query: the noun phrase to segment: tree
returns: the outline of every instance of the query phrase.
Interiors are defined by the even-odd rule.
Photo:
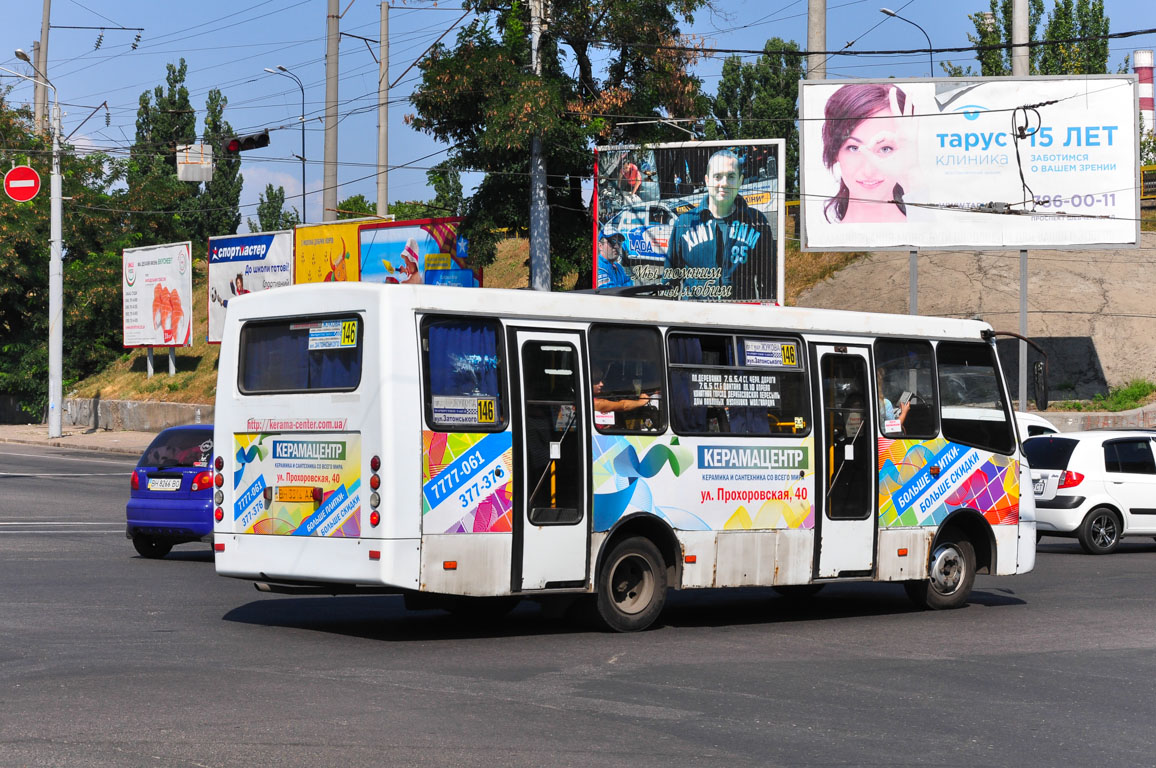
[[[417,114],[407,117],[415,127],[451,145],[448,168],[483,172],[484,176],[462,210],[473,262],[482,266],[492,261],[501,231],[527,229],[529,216],[529,158],[532,137],[541,136],[548,176],[552,273],[556,279],[578,267],[589,273],[591,220],[582,197],[582,182],[593,174],[592,142],[644,141],[670,137],[670,128],[659,124],[625,126],[617,123],[671,117],[703,117],[708,104],[689,68],[698,54],[684,46],[678,31],[679,20],[693,21],[693,12],[709,4],[709,0],[557,0],[551,4],[551,21],[541,40],[542,76],[530,72],[529,9],[521,0],[469,0],[464,4],[479,16],[459,34],[454,48],[436,45],[421,62],[422,81],[411,99]]]
[[[1036,75],[1102,74],[1107,72],[1108,44],[1106,39],[1073,43],[1032,46],[1029,50],[1029,74]],[[1104,14],[1103,0],[1057,0],[1045,22],[1043,40],[1054,41],[1106,35],[1109,30],[1109,19]],[[989,12],[969,15],[976,34],[968,34],[969,41],[978,46],[1010,46],[1012,25],[1012,0],[990,0]],[[1012,75],[1012,49],[1008,47],[977,51],[982,77]],[[1037,31],[1044,16],[1044,0],[1029,0],[1028,40],[1038,41]],[[945,61],[941,66],[948,76],[973,76],[977,73],[969,66],[964,68]]]
[[[786,168],[791,170],[786,179],[788,195],[797,193],[798,181],[794,171],[798,166],[798,140],[797,119],[798,81],[804,78],[802,57],[785,52],[799,50],[798,44],[775,37],[765,42],[764,53],[755,61],[746,65],[737,55],[724,60],[722,76],[710,111],[716,120],[706,123],[706,138],[733,140],[759,138],[782,138],[786,140]]]
[[[301,222],[299,212],[294,208],[285,210],[285,189],[279,185],[275,187],[270,183],[259,197],[257,209],[258,218],[256,222],[251,218],[246,221],[251,232],[265,232],[291,229]]]
[[[345,199],[339,202],[337,216],[338,220],[357,218],[376,215],[376,206],[368,201],[363,194],[356,194]]]
[[[121,352],[120,249],[129,228],[116,212],[110,189],[115,180],[110,158],[101,154],[75,155],[67,144],[62,149],[61,169],[64,206],[61,231],[64,244],[64,317],[63,374],[66,393],[71,383],[100,369]],[[47,398],[48,362],[48,294],[50,203],[47,193],[25,203],[17,203],[0,194],[0,360],[0,392],[16,396],[24,411],[34,417],[43,417]],[[47,179],[51,161],[51,139],[33,129],[30,109],[9,106],[4,89],[0,89],[0,166],[7,167],[16,162],[30,163]]]
[[[239,202],[244,180],[240,172],[241,158],[236,155],[228,155],[222,151],[225,141],[234,134],[232,128],[222,115],[228,101],[217,88],[209,90],[206,102],[206,113],[204,124],[203,142],[213,147],[215,166],[212,180],[203,184],[197,197],[198,213],[195,219],[195,239],[199,242],[206,242],[209,237],[236,233],[241,220]]]

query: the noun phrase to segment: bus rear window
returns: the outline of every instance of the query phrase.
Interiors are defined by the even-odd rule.
[[[360,382],[362,370],[362,324],[359,316],[338,317],[249,322],[241,328],[238,380],[242,394],[261,394],[324,391],[347,391],[356,389]]]

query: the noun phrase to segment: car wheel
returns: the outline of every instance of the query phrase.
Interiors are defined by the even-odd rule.
[[[937,546],[931,556],[928,579],[904,582],[904,588],[909,598],[919,607],[936,610],[957,608],[965,604],[974,582],[976,570],[974,549],[968,540],[946,541]]]
[[[137,552],[144,558],[155,559],[164,558],[172,549],[173,545],[166,541],[153,537],[140,534],[135,534],[132,539],[133,545]]]
[[[599,574],[596,607],[599,618],[609,629],[621,632],[639,631],[647,628],[657,619],[665,603],[667,584],[666,566],[656,546],[646,538],[632,537],[619,542],[609,553]]]
[[[1097,555],[1108,554],[1116,549],[1120,541],[1122,526],[1118,515],[1112,510],[1106,507],[1098,507],[1090,512],[1085,518],[1078,531],[1078,537],[1081,547],[1089,554]]]

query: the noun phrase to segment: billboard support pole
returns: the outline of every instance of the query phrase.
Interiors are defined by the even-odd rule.
[[[911,250],[909,253],[909,314],[914,315],[918,314],[918,250]]]
[[[1021,336],[1026,337],[1028,333],[1027,320],[1028,261],[1028,252],[1025,248],[1020,253],[1020,296],[1019,331]],[[1019,374],[1018,378],[1019,398],[1019,410],[1027,412],[1027,343],[1022,338],[1019,343]]]
[[[152,346],[147,346],[146,361],[147,374],[146,378],[152,378],[154,371],[154,355]]]
[[[173,347],[168,347],[168,360],[169,376],[175,376],[176,370],[175,351]]]

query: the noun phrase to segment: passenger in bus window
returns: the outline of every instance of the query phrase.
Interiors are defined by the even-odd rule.
[[[604,394],[605,387],[603,370],[594,367],[592,374],[593,403],[595,414],[595,423],[602,427],[615,427],[615,414],[622,414],[629,418],[637,417],[639,410],[657,404],[657,393],[653,396],[643,392],[635,393],[634,398],[625,397],[612,399]]]
[[[884,377],[882,368],[877,368],[877,394],[880,405],[879,410],[883,420],[883,433],[902,433],[904,429],[904,424],[910,408],[910,395],[906,398],[900,396],[898,403],[894,403],[884,395]]]

